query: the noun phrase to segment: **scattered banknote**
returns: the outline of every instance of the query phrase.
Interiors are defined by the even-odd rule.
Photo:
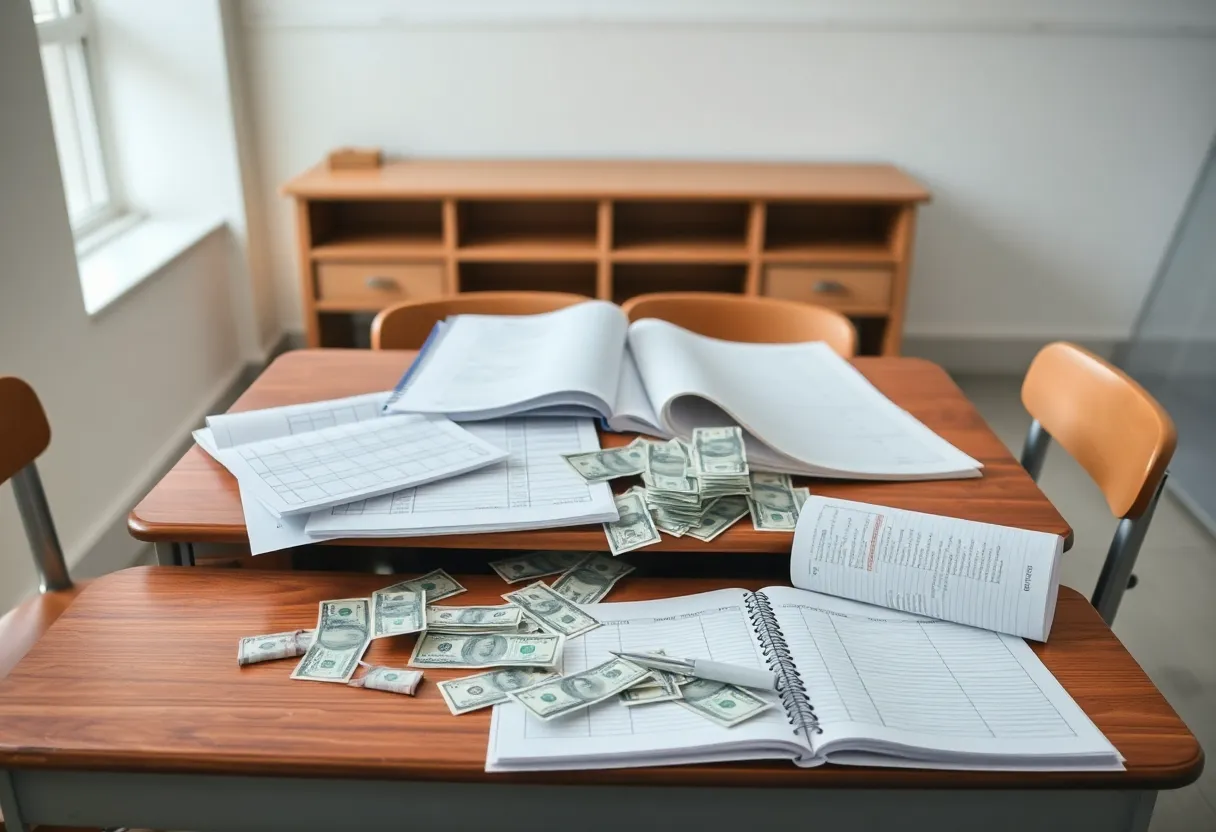
[[[303,656],[312,642],[313,631],[300,629],[294,631],[241,638],[239,643],[238,654],[238,665],[242,666],[266,661]]]
[[[793,531],[797,523],[798,508],[789,475],[784,474],[752,472],[750,476],[752,493],[748,500],[750,513],[754,528],[759,531]]]
[[[348,684],[353,687],[359,687],[413,696],[416,692],[417,688],[423,677],[422,672],[418,671],[380,666],[371,666],[361,662],[368,670],[363,676],[351,679]]]
[[[618,694],[618,699],[621,704],[628,707],[639,705],[681,700],[683,696],[680,687],[674,686],[671,690],[659,685],[638,685]]]
[[[468,591],[442,569],[437,569],[418,578],[403,581],[385,588],[380,592],[419,591],[425,592],[427,603],[434,603],[445,598]]]
[[[702,679],[695,679],[681,687],[682,698],[676,702],[687,709],[707,718],[721,727],[732,727],[774,707],[773,703],[760,698],[736,686]]]
[[[349,681],[371,640],[369,621],[369,602],[367,598],[322,601],[319,606],[319,616],[314,640],[291,675],[291,679],[343,683]]]
[[[427,624],[424,613],[427,600],[425,590],[395,590],[389,589],[376,591],[371,595],[372,638],[376,639],[423,631]]]
[[[536,551],[517,556],[489,562],[489,566],[505,581],[511,584],[568,571],[590,556],[588,552]]]
[[[533,668],[504,668],[438,683],[440,692],[453,715],[459,715],[497,704],[508,700],[508,692],[525,688],[546,680],[560,678],[560,674],[553,671]]]
[[[493,606],[446,606],[442,607],[428,606],[425,611],[426,629],[430,631],[453,633],[488,632],[516,632],[523,617],[520,608],[510,604]]]
[[[798,511],[800,512],[803,505],[810,496],[809,489],[808,487],[798,487],[793,489],[794,494]]]
[[[590,604],[598,602],[609,593],[617,581],[634,570],[634,567],[621,560],[596,553],[559,577],[551,586],[553,592],[572,602],[580,604]]]
[[[499,634],[454,634],[426,632],[419,637],[408,663],[416,667],[482,668],[500,666],[531,667],[554,667],[560,660],[565,641],[565,636],[548,633],[529,635],[505,633]]]
[[[632,686],[649,675],[651,671],[619,658],[614,658],[597,666],[569,676],[542,682],[521,690],[509,692],[509,696],[520,703],[531,714],[542,720],[554,719],[582,709],[611,697]]]
[[[617,555],[661,542],[660,535],[642,497],[638,493],[626,493],[613,497],[619,514],[619,520],[603,524],[610,549],[613,555]]]
[[[690,537],[706,542],[711,541],[740,519],[748,514],[750,509],[748,499],[742,496],[726,496],[717,499],[706,509],[698,525],[691,527],[687,533]]]
[[[646,450],[648,443],[638,437],[628,446],[581,453],[563,454],[563,459],[588,482],[597,483],[621,477],[641,474],[646,468]]]
[[[601,626],[599,621],[576,606],[542,582],[538,582],[505,594],[501,597],[520,608],[524,614],[531,618],[547,631],[571,638],[577,636]]]

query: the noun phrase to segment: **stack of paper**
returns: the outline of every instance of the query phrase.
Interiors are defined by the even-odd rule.
[[[382,415],[388,392],[335,400],[209,417],[206,428],[193,433],[198,444],[237,477],[251,548],[254,555],[319,541],[345,537],[411,536],[549,528],[617,520],[615,505],[607,483],[587,484],[563,461],[562,454],[599,449],[598,436],[590,418],[509,418],[461,427],[440,416]]]

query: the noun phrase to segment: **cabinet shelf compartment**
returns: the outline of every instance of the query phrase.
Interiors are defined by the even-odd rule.
[[[623,264],[614,266],[612,276],[614,302],[621,303],[636,295],[660,292],[695,291],[724,292],[742,294],[745,288],[747,267],[743,265],[686,264]]]
[[[460,292],[493,291],[539,291],[583,294],[591,298],[595,297],[597,265],[593,263],[519,262],[463,262],[458,265],[459,287]]]
[[[690,259],[747,259],[747,233],[750,205],[744,202],[660,201],[618,201],[613,204],[613,249],[615,259],[663,259],[686,256]]]
[[[597,203],[588,201],[518,201],[478,200],[460,202],[457,206],[457,258],[463,260],[594,260],[597,256]]]
[[[389,259],[439,256],[443,251],[442,206],[439,200],[318,200],[309,203],[309,220],[312,237],[311,255],[317,259],[346,260],[373,259]]]
[[[885,261],[894,258],[893,242],[900,211],[900,207],[877,204],[841,204],[798,202],[772,202],[767,205],[764,248],[766,259],[775,260],[781,259],[832,260],[839,262]]]

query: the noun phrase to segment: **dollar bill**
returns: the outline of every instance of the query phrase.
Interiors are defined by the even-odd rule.
[[[681,687],[682,698],[677,701],[679,705],[704,717],[722,727],[731,727],[773,708],[774,704],[733,685],[701,679],[695,679]]]
[[[441,632],[474,632],[497,631],[515,632],[522,620],[522,612],[519,607],[510,604],[493,606],[452,606],[442,607],[428,606],[425,611],[426,629]]]
[[[438,686],[445,701],[453,715],[460,715],[509,700],[508,692],[525,688],[546,680],[560,678],[560,674],[550,670],[531,668],[506,668],[441,682]]]
[[[798,487],[793,489],[797,507],[799,513],[810,495],[808,487]]]
[[[568,464],[587,482],[605,482],[616,478],[640,474],[646,469],[646,446],[650,444],[638,437],[627,446],[588,452],[584,452],[562,455]]]
[[[684,446],[678,441],[674,439],[667,442],[651,442],[646,445],[647,455],[643,481],[648,489],[666,492],[696,493],[697,489],[696,481],[688,475],[689,463]]]
[[[699,477],[706,475],[717,477],[746,477],[749,472],[744,445],[742,431],[738,426],[724,427],[694,428],[692,435],[691,450],[692,471]]]
[[[609,593],[617,581],[634,570],[634,567],[621,560],[596,553],[555,580],[551,587],[553,592],[570,601],[580,604],[590,604],[598,602]]]
[[[302,656],[311,644],[313,631],[300,629],[294,631],[241,638],[238,650],[238,665],[243,666],[261,662]]]
[[[789,476],[784,474],[752,472],[750,476],[752,493],[748,500],[749,508],[754,528],[759,531],[793,531],[797,523],[798,508]]]
[[[442,569],[436,569],[420,577],[400,582],[384,588],[380,592],[399,592],[404,591],[425,592],[426,603],[431,604],[443,599],[468,591]]]
[[[697,525],[690,528],[687,533],[691,537],[706,542],[711,541],[740,519],[748,514],[750,510],[748,500],[741,496],[726,496],[716,500],[708,507]]]
[[[692,526],[691,523],[676,519],[669,511],[663,508],[652,508],[650,512],[655,526],[661,531],[676,537],[681,537],[689,531]]]
[[[679,700],[683,698],[682,691],[678,685],[669,690],[660,685],[638,685],[620,693],[617,698],[621,704],[628,707],[645,704],[649,704]]]
[[[380,590],[373,592],[371,599],[372,627],[372,639],[376,639],[411,633],[420,632],[426,628],[426,620],[424,614],[426,607],[426,598],[425,591],[402,590],[398,591]]]
[[[614,658],[597,666],[569,676],[542,682],[521,690],[509,692],[509,696],[520,703],[531,714],[542,720],[551,720],[582,709],[609,698],[633,686],[639,681],[649,675],[650,671],[620,658]]]
[[[517,556],[489,562],[489,566],[505,581],[510,584],[569,571],[591,555],[586,552],[536,551]]]
[[[501,596],[510,603],[519,607],[525,615],[532,619],[547,631],[571,638],[577,636],[601,626],[599,621],[576,606],[542,582],[538,582],[505,594]]]
[[[422,672],[418,671],[380,666],[368,666],[367,672],[363,676],[351,679],[348,684],[353,687],[359,687],[413,696],[416,692],[417,688],[423,677]]]
[[[367,598],[322,601],[319,606],[319,616],[314,640],[291,675],[291,679],[343,683],[349,681],[371,640],[369,621],[369,602]]]
[[[502,666],[529,667],[554,667],[560,660],[565,641],[565,636],[549,633],[530,635],[505,633],[483,634],[455,634],[426,632],[418,638],[408,664],[418,667],[480,668]]]
[[[618,520],[603,524],[610,550],[614,556],[660,542],[661,538],[652,518],[641,496],[636,493],[626,493],[613,497],[619,516]]]

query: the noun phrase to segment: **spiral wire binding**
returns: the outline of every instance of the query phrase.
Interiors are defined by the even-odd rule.
[[[754,630],[760,638],[764,657],[769,668],[777,676],[777,691],[795,734],[801,732],[808,737],[813,733],[822,734],[818,718],[811,703],[804,683],[795,666],[785,638],[776,620],[769,600],[763,592],[749,594],[745,604],[748,616]]]

